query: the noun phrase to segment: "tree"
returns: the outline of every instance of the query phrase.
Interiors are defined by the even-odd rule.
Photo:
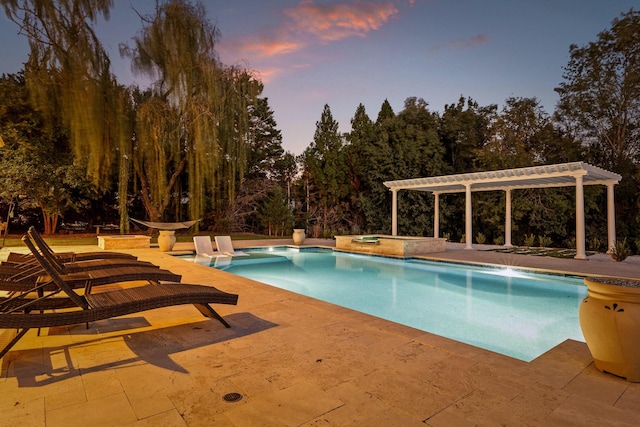
[[[287,202],[286,195],[281,187],[275,186],[266,200],[260,209],[259,216],[262,226],[266,229],[269,236],[283,236],[286,231],[291,228],[293,217],[291,210]]]
[[[556,112],[556,119],[561,130],[567,137],[574,138],[586,147],[586,158],[590,163],[622,174],[622,180],[616,190],[616,215],[626,220],[619,223],[617,229],[618,235],[627,235],[633,240],[639,237],[640,219],[638,215],[640,175],[640,12],[632,9],[613,20],[610,28],[599,33],[596,40],[584,46],[571,45],[569,49],[570,59],[564,69],[563,82],[555,89],[560,97]],[[605,203],[601,194],[599,205]]]
[[[262,178],[270,178],[275,174],[276,165],[285,153],[282,147],[282,135],[273,116],[273,110],[269,107],[267,98],[258,98],[255,104],[250,109],[247,162],[245,178],[249,179]]]
[[[0,111],[0,132],[4,137],[5,146],[0,149],[0,200],[10,204],[17,198],[21,198],[21,206],[25,208],[30,207],[39,209],[42,215],[45,234],[55,234],[58,220],[69,209],[78,210],[88,205],[89,199],[97,197],[97,188],[85,178],[84,170],[75,166],[70,152],[66,147],[66,135],[58,131],[43,126],[41,115],[32,108],[26,88],[26,83],[23,75],[3,75],[0,79],[0,97],[3,101]]]
[[[204,214],[207,199],[211,199],[214,208],[221,209],[218,199],[233,200],[237,182],[243,174],[246,161],[246,138],[249,127],[249,107],[263,88],[246,70],[222,65],[214,52],[219,30],[207,20],[205,8],[199,3],[194,6],[183,0],[171,0],[159,6],[155,16],[143,18],[143,28],[134,39],[134,47],[121,46],[121,53],[132,59],[133,70],[152,78],[156,77],[150,96],[139,105],[136,120],[136,135],[133,161],[136,174],[141,184],[141,195],[150,220],[161,221],[171,198],[182,196],[179,177],[186,172],[189,199],[189,215],[196,218]]]
[[[540,141],[539,137],[542,129],[546,126],[551,126],[550,119],[539,104],[538,100],[534,98],[520,98],[512,97],[505,100],[505,105],[499,114],[491,118],[488,137],[484,145],[475,151],[475,155],[481,170],[491,170],[532,166],[536,164],[543,164],[544,161],[538,151],[546,141]]]
[[[274,195],[276,191],[282,192],[281,185],[289,189],[289,181],[286,176],[290,166],[286,162],[291,161],[295,172],[295,161],[290,153],[285,154],[282,144],[282,135],[277,126],[267,98],[258,98],[255,103],[249,107],[249,131],[247,135],[247,162],[244,175],[237,177],[238,183],[233,203],[234,213],[233,218],[218,217],[217,222],[224,222],[228,224],[229,229],[241,229],[260,233],[262,225],[271,232],[283,233],[285,225],[289,226],[291,221],[275,220],[281,213],[277,212],[281,207],[281,194]],[[292,216],[287,199],[284,204],[289,216]]]
[[[629,168],[625,164],[637,164],[640,159],[640,13],[632,9],[613,20],[611,28],[598,34],[597,40],[582,47],[571,45],[569,50],[570,58],[564,69],[563,82],[555,89],[561,97],[556,110],[563,126],[574,132],[582,141],[595,149],[598,165],[623,173]]]
[[[451,173],[465,173],[475,171],[475,163],[476,159],[475,154],[479,148],[484,146],[489,133],[488,128],[492,117],[494,117],[497,106],[480,107],[477,102],[461,96],[456,104],[446,104],[438,127],[440,139],[446,150],[445,159],[450,167]]]
[[[363,176],[362,191],[359,197],[359,205],[365,220],[364,229],[372,233],[383,233],[390,234],[391,228],[391,195],[388,189],[384,186],[383,182],[394,178],[394,158],[391,129],[396,119],[396,115],[389,102],[385,100],[382,105],[374,125],[373,134],[369,143],[365,145],[361,144],[361,163],[366,165],[366,172]],[[361,127],[356,127],[357,132]]]
[[[342,218],[341,211],[341,202],[346,193],[346,187],[345,183],[346,171],[342,150],[343,146],[343,136],[338,133],[338,123],[334,120],[329,106],[325,105],[320,119],[317,123],[313,141],[303,154],[304,168],[310,179],[309,185],[315,190],[313,195],[320,212],[319,224],[324,235],[334,227],[337,227]]]
[[[430,176],[444,175],[447,169],[443,160],[444,150],[437,133],[438,125],[437,116],[428,110],[428,104],[422,98],[410,97],[405,100],[404,109],[398,114],[394,128],[394,138],[392,147],[394,172],[393,179],[416,178]],[[408,192],[400,198],[398,208],[399,220],[398,224],[399,232],[410,235],[429,235],[433,229],[433,197],[419,192]]]
[[[25,68],[25,77],[35,108],[42,112],[44,124],[51,129],[58,127],[68,130],[69,140],[77,163],[86,168],[87,174],[95,184],[104,187],[110,185],[117,149],[130,140],[130,128],[127,115],[122,112],[122,93],[110,71],[110,59],[98,39],[92,27],[101,16],[108,19],[112,0],[63,0],[52,2],[44,2],[36,0],[1,0],[7,15],[29,39],[30,53]]]
[[[288,205],[292,206],[292,185],[298,173],[298,166],[295,157],[292,153],[287,151],[274,163],[272,174],[272,179],[279,185],[287,189],[287,201]]]
[[[349,144],[345,148],[345,158],[348,170],[348,181],[350,186],[349,197],[349,216],[352,222],[351,227],[354,230],[360,230],[366,227],[366,221],[361,203],[361,197],[371,190],[371,184],[368,177],[369,169],[366,154],[369,145],[372,144],[375,138],[375,129],[374,124],[367,114],[363,104],[359,104],[351,121],[351,132],[345,136]]]
[[[444,151],[437,134],[438,125],[437,116],[429,111],[426,102],[422,99],[411,97],[405,100],[404,109],[396,116],[387,100],[383,102],[375,124],[371,125],[360,108],[354,117],[352,134],[349,139],[353,141],[352,152],[361,157],[359,161],[353,160],[354,164],[362,165],[363,169],[358,200],[364,219],[364,228],[371,232],[389,233],[391,229],[391,194],[384,184],[385,181],[418,177],[440,175],[446,170],[443,160]],[[432,227],[433,207],[429,196],[415,192],[402,193],[398,207],[399,217],[399,229],[403,233],[418,235],[428,233],[427,229]]]

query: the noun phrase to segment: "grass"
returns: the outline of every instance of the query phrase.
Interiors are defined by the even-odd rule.
[[[61,234],[52,236],[44,236],[45,241],[50,245],[59,246],[90,245],[97,245],[97,239],[95,234]],[[270,236],[246,233],[240,234],[231,234],[232,240],[259,240],[285,238],[289,238],[289,236]],[[4,241],[0,240],[0,248],[5,247],[25,247],[21,240],[22,234],[18,235],[8,235]],[[176,234],[176,242],[191,242],[193,238],[194,234]],[[151,243],[157,243],[157,236],[152,236]],[[200,235],[205,235],[209,233],[201,232]]]
[[[574,258],[576,254],[576,249],[557,248],[527,247],[513,247],[511,248],[506,248],[494,249],[491,251],[502,253],[508,253],[538,256],[546,256],[560,258]],[[590,251],[586,251],[587,256],[595,254],[597,252]]]

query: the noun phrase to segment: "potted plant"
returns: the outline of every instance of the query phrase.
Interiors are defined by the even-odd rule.
[[[595,365],[599,370],[619,376],[633,382],[640,382],[640,280],[617,278],[592,277],[583,279],[588,289],[588,295],[580,305],[579,314],[580,325],[587,344],[594,359]]]

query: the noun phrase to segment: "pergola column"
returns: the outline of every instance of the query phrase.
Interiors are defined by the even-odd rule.
[[[615,243],[616,238],[615,215],[614,190],[614,183],[607,183],[607,219],[608,241],[608,249],[607,253],[612,253]]]
[[[505,191],[505,247],[512,247],[512,224],[511,215],[512,211],[511,206],[511,189],[507,188]]]
[[[391,189],[392,193],[392,235],[395,236],[397,235],[397,189]]]
[[[579,175],[575,176],[576,184],[576,252],[575,259],[586,259],[585,240],[585,223],[584,200],[583,175]]]
[[[439,221],[440,217],[439,206],[439,193],[434,191],[434,238],[438,238],[439,236]]]
[[[472,233],[472,209],[471,188],[471,184],[466,182],[465,187],[465,240],[466,244],[465,249],[472,249],[472,242],[473,238]]]

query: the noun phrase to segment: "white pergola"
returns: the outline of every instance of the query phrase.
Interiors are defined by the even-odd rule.
[[[439,237],[439,194],[466,193],[465,225],[466,249],[472,249],[472,204],[471,193],[481,191],[504,191],[506,199],[505,216],[505,246],[511,247],[511,190],[534,188],[543,188],[576,186],[576,259],[586,259],[585,242],[584,185],[602,185],[607,187],[607,223],[609,252],[614,246],[615,236],[614,186],[621,180],[621,175],[581,162],[559,164],[482,172],[390,181],[383,182],[392,191],[392,234],[397,236],[397,203],[398,191],[403,190],[426,191],[434,194],[434,237]]]

